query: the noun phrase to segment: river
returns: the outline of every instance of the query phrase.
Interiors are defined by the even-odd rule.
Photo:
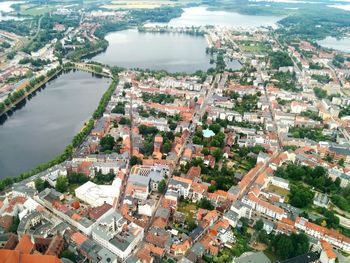
[[[62,152],[66,146],[70,143],[73,136],[79,132],[85,121],[89,119],[96,108],[103,93],[107,90],[110,80],[105,78],[93,77],[91,73],[71,71],[62,75],[45,85],[47,86],[26,102],[25,106],[15,111],[0,127],[0,178],[7,176],[14,176],[31,169],[41,163],[47,162]]]

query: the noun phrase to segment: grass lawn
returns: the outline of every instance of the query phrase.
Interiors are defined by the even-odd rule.
[[[46,5],[42,6],[36,5],[23,5],[22,7],[21,5],[21,9],[20,13],[23,15],[38,16],[39,16],[49,12],[57,9],[58,8],[54,5]]]
[[[271,184],[268,187],[268,191],[275,193],[282,196],[287,197],[289,195],[289,191],[287,190]]]
[[[79,185],[77,184],[69,184],[68,191],[70,193],[73,195],[75,195],[75,189],[79,187]]]
[[[195,218],[195,215],[197,211],[197,207],[196,204],[192,203],[182,202],[181,201],[178,205],[177,211],[184,213],[186,216],[186,221],[190,221],[194,219],[192,218]]]
[[[240,45],[240,47],[243,52],[254,53],[264,53],[268,51],[270,49],[267,46],[261,43],[255,42],[251,43],[253,44],[244,45]]]

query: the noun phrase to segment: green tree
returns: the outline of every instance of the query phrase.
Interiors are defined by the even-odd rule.
[[[109,151],[111,151],[113,148],[115,144],[115,140],[112,136],[108,134],[109,135],[107,135],[101,139],[100,143],[101,149],[102,152]]]
[[[343,158],[338,161],[338,165],[342,166],[343,168],[344,166],[344,164],[345,162]],[[338,179],[338,178],[337,177],[337,179]]]
[[[213,210],[214,208],[214,207],[208,199],[204,197],[205,198],[202,198],[199,202],[198,200],[197,205],[200,209],[201,208],[209,210]]]
[[[221,149],[217,149],[212,152],[214,153],[212,153],[216,161],[218,161],[222,159],[223,155],[223,151]]]
[[[289,236],[285,234],[278,234],[272,238],[270,248],[279,259],[283,260],[307,253],[309,249],[309,242],[308,238],[305,234],[301,233],[302,234],[296,234],[294,233]]]
[[[258,231],[262,230],[264,225],[264,222],[260,219],[257,221],[256,222],[254,226],[254,229]]]
[[[45,181],[39,177],[39,179],[38,177],[35,181],[35,187],[38,192],[40,192],[44,190],[45,188]]]
[[[130,166],[135,166],[133,165],[141,164],[142,163],[141,159],[140,159],[136,156],[132,156],[130,159]]]
[[[9,233],[10,232],[17,234],[18,224],[19,226],[20,221],[19,216],[15,216],[14,218],[13,216],[13,221],[9,229]]]
[[[164,179],[163,179],[159,182],[158,187],[158,192],[163,194],[164,192],[165,194],[166,187],[166,183]]]
[[[291,188],[289,197],[290,199],[290,204],[294,206],[299,208],[303,208],[307,207],[311,205],[313,201],[314,193],[308,188],[300,184],[298,185],[292,185]]]
[[[165,153],[169,153],[171,150],[172,146],[170,142],[165,142],[162,146],[162,152]]]
[[[72,262],[76,262],[76,255],[72,252],[70,250],[66,249],[65,251],[64,249],[60,255],[60,258],[66,258],[72,261]]]
[[[63,176],[59,176],[56,181],[56,184],[55,189],[59,192],[63,193],[67,191],[69,184],[67,177]]]

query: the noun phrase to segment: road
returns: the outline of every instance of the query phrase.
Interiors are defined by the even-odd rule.
[[[193,118],[199,119],[200,121],[205,113],[208,102],[212,100],[212,97],[214,93],[215,84],[219,82],[221,74],[218,74],[210,87],[209,90],[206,91],[206,95],[200,108],[198,112],[199,113],[195,113]],[[183,144],[178,156],[175,161],[175,165],[174,168],[178,166],[182,156],[182,154],[188,142],[192,140],[192,137],[195,130],[194,123],[190,121],[189,127],[188,127],[190,132],[188,137],[185,139],[185,143]],[[152,225],[154,220],[155,214],[154,212],[148,224],[145,228],[145,232],[149,231],[148,230]],[[162,199],[164,198],[164,194],[162,194],[157,202],[155,211],[158,211],[157,210],[161,204]],[[168,186],[170,177],[166,182],[166,189]],[[169,174],[172,175],[173,171],[172,169]]]
[[[41,27],[41,22],[43,18],[43,16],[41,16],[38,21],[38,25],[37,30],[35,34],[32,39],[33,40],[37,37],[40,31]]]
[[[130,102],[130,107],[129,111],[130,119],[131,123],[129,132],[130,144],[130,149],[129,151],[130,159],[133,155],[133,106],[132,108],[133,102],[132,94],[130,94],[130,99],[129,104]],[[127,182],[128,182],[130,170],[131,169],[130,165],[130,161],[129,163],[129,166],[126,172],[125,179],[124,177],[123,183],[121,187],[120,196],[118,202],[118,208],[120,209],[122,208],[123,200],[125,199]]]

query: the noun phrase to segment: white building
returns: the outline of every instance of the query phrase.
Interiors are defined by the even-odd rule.
[[[111,185],[98,185],[90,181],[87,182],[75,190],[75,194],[77,198],[90,205],[94,207],[99,206],[105,203],[112,205],[118,200],[120,189],[122,182],[120,178],[116,178]]]
[[[130,255],[138,244],[143,238],[144,234],[144,229],[133,223],[128,223],[128,221],[121,216],[122,215],[115,211],[112,213],[105,217],[93,228],[92,233],[92,238],[98,243],[102,246],[106,248],[118,256],[118,260],[122,262]]]
[[[286,180],[282,178],[274,176],[272,176],[271,180],[271,184],[278,187],[288,190],[289,190],[289,184],[288,180]]]

